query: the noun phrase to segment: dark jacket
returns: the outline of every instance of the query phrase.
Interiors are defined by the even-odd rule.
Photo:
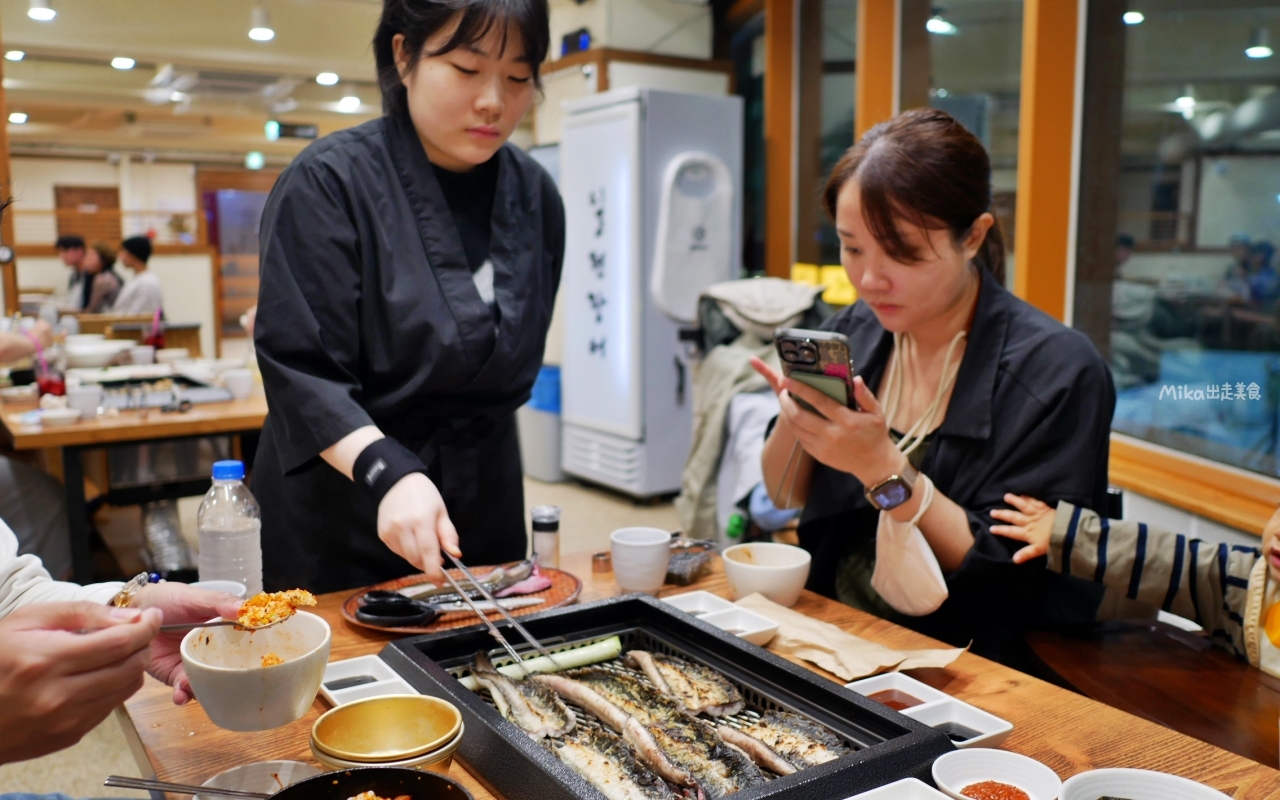
[[[1045,571],[1044,559],[1018,566],[1010,560],[1020,543],[991,535],[991,509],[1005,506],[1002,497],[1008,492],[1105,509],[1110,426],[1116,398],[1109,368],[1088,339],[1011,294],[989,275],[984,273],[971,330],[944,423],[934,434],[922,466],[939,491],[966,510],[975,542],[962,565],[946,577],[951,596],[935,614],[898,620],[937,638],[961,646],[973,641],[976,652],[998,658],[1021,639],[1021,631],[1051,618],[1091,622],[1101,592]],[[815,470],[800,530],[801,544],[814,555],[809,588],[834,597],[836,567],[855,542],[875,537],[879,514],[864,497],[862,484],[852,475],[818,464]],[[854,367],[877,393],[893,340],[864,303],[857,303],[834,316],[824,327],[849,336]]]
[[[478,565],[523,558],[526,544],[521,474],[513,411],[527,400],[541,362],[563,260],[565,212],[549,175],[525,153],[509,144],[500,149],[488,255],[493,264],[496,313],[479,297],[456,224],[410,119],[402,112],[330,135],[308,147],[280,176],[265,206],[261,228],[261,282],[255,341],[270,409],[256,459],[252,488],[261,505],[265,586],[330,591],[391,579],[415,571],[377,539],[375,502],[320,458],[320,453],[359,427],[374,424],[419,454],[444,498],[467,561]]]

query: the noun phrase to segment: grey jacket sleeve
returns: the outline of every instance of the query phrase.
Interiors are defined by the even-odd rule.
[[[1048,569],[1090,580],[1121,592],[1130,599],[1142,601],[1191,620],[1204,627],[1214,638],[1244,656],[1242,625],[1250,570],[1261,556],[1257,548],[1212,543],[1138,522],[1109,520],[1089,510],[1062,501],[1058,504],[1048,555]]]

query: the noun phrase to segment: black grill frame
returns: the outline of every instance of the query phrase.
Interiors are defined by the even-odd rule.
[[[521,617],[524,627],[554,650],[554,642],[590,640],[609,635],[638,633],[665,643],[672,649],[716,669],[750,693],[749,705],[757,708],[778,705],[808,716],[862,747],[840,759],[773,780],[734,795],[735,800],[839,800],[906,777],[917,777],[929,783],[932,761],[955,748],[946,735],[849,690],[791,662],[647,596],[628,595]],[[503,719],[486,699],[455,680],[478,650],[490,651],[495,644],[483,625],[396,640],[385,647],[380,656],[416,690],[448,700],[460,709],[467,730],[455,757],[488,789],[505,800],[604,800],[597,790],[511,722]],[[514,644],[519,637],[508,627],[503,631]]]

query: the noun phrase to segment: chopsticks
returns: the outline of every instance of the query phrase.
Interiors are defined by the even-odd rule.
[[[505,621],[511,624],[527,642],[559,669],[562,668],[551,653],[516,620],[489,592],[460,560],[446,551],[445,554],[455,567],[459,569],[473,585],[501,614]],[[484,622],[488,628],[490,633],[516,662],[523,666],[525,662],[486,614],[481,612],[469,595],[460,588],[455,580],[444,570],[445,577],[457,592]]]
[[[270,793],[225,789],[220,789],[155,780],[135,778],[123,776],[109,776],[104,782],[104,786],[116,788],[127,788],[183,794],[262,799],[272,797]]]

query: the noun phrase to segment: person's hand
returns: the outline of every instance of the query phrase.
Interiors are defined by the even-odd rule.
[[[377,519],[377,531],[380,539],[394,552],[425,573],[430,580],[438,585],[444,583],[442,549],[460,558],[457,532],[449,517],[445,504],[437,488],[425,474],[411,473],[398,481],[379,503]]]
[[[1047,554],[1056,515],[1056,509],[1035,498],[1006,493],[1004,499],[1013,509],[996,509],[989,512],[992,517],[1008,524],[991,526],[990,530],[992,534],[1028,543],[1016,552],[1011,560],[1017,565]]]
[[[876,398],[859,376],[853,379],[854,393],[859,409],[852,409],[842,405],[811,386],[783,376],[759,359],[753,358],[751,364],[769,383],[777,395],[781,409],[781,418],[805,450],[818,461],[832,468],[852,474],[866,485],[871,485],[903,470],[904,458],[889,439],[887,422]],[[816,409],[817,414],[802,408],[796,401],[797,397]]]
[[[163,614],[164,623],[171,624],[208,621],[217,618],[234,620],[243,601],[230,594],[205,590],[174,582],[163,582],[143,587],[133,598],[132,606],[144,609],[159,609]],[[182,665],[180,646],[186,632],[160,633],[152,647],[148,673],[157,679],[173,687],[173,702],[178,705],[186,704],[192,697],[191,688]]]
[[[0,620],[0,764],[42,756],[73,745],[142,686],[146,666],[150,660],[150,644],[157,634],[163,615],[156,610],[119,609],[87,602],[67,603],[38,603],[19,608]]]
[[[46,349],[52,346],[54,342],[54,333],[53,328],[45,319],[38,319],[29,331],[30,336],[35,340],[40,342],[41,347]]]

